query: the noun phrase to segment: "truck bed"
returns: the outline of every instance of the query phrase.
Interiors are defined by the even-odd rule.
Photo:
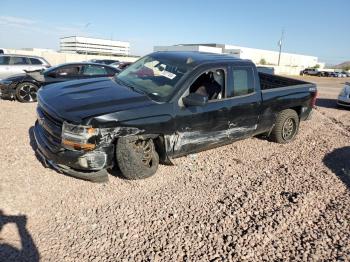
[[[260,80],[261,90],[265,90],[270,89],[279,88],[283,87],[300,85],[309,84],[308,82],[290,78],[280,76],[268,74],[259,72],[258,74]]]

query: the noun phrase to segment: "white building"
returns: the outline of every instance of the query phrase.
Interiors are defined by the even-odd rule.
[[[60,51],[64,53],[76,53],[80,54],[101,55],[106,55],[119,56],[117,55],[129,56],[130,52],[130,43],[128,42],[110,40],[86,37],[71,36],[69,37],[64,37],[60,39]]]
[[[324,67],[324,63],[320,63],[317,57],[297,54],[281,52],[280,63],[278,66],[279,55],[279,51],[274,51],[244,47],[224,44],[208,43],[210,44],[189,44],[169,46],[155,46],[153,51],[200,51],[216,53],[230,54],[236,57],[243,59],[247,59],[251,60],[256,64],[270,67],[274,67],[276,73],[293,75],[294,74],[298,74],[302,69],[318,65],[322,68]]]
[[[216,53],[221,54],[222,52],[222,48],[218,47],[207,46],[203,45],[175,45],[173,46],[156,46],[154,47],[154,51],[192,51],[203,52]]]

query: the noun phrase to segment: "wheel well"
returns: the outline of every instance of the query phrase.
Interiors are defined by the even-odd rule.
[[[168,165],[172,165],[172,164],[166,152],[166,150],[165,139],[163,135],[158,135],[157,137],[153,138],[154,143],[155,147],[155,149],[157,152],[159,156],[160,163]]]
[[[296,111],[297,115],[298,113],[299,119],[301,114],[302,108],[303,107],[299,106],[297,107],[293,107],[289,108],[293,110]]]
[[[147,139],[152,139],[154,143],[155,149],[158,154],[160,163],[168,165],[172,165],[172,163],[167,154],[166,151],[165,139],[163,135],[155,134],[150,134],[148,135],[140,135],[139,138],[142,139],[146,140]],[[115,138],[112,142],[116,145],[118,138]]]
[[[21,82],[18,82],[15,86],[16,89],[19,85],[29,83],[27,84],[31,84],[39,88],[39,85],[38,84],[31,81],[25,81]]]

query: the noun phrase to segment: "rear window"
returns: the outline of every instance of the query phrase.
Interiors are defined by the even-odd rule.
[[[30,58],[30,60],[31,64],[36,65],[42,65],[42,62],[38,59],[34,58]]]
[[[9,64],[12,65],[24,65],[29,64],[27,58],[23,57],[10,57],[10,61]]]
[[[0,56],[0,65],[8,65],[9,63],[9,57],[7,56]]]

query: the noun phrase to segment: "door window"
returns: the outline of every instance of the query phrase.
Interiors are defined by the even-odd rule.
[[[55,72],[56,76],[61,77],[69,77],[78,76],[80,71],[80,66],[67,66],[56,69]]]
[[[195,93],[199,94],[203,96],[207,96],[209,101],[212,100],[216,100],[221,99],[224,97],[225,87],[225,71],[222,69],[214,69],[216,70],[211,70],[207,71],[202,74],[194,81],[190,87],[190,93]]]
[[[107,75],[107,71],[104,66],[89,65],[85,65],[83,69],[83,75],[87,76],[102,75]]]
[[[39,59],[33,58],[29,58],[32,65],[41,65],[42,63]]]
[[[27,58],[23,57],[10,57],[10,65],[26,65],[30,63],[28,61]]]
[[[9,65],[9,57],[7,56],[0,56],[0,65]]]
[[[241,67],[243,68],[233,68],[232,74],[233,76],[233,93],[231,96],[235,97],[238,96],[246,95],[254,92],[254,83],[253,72],[251,68],[245,68]]]

